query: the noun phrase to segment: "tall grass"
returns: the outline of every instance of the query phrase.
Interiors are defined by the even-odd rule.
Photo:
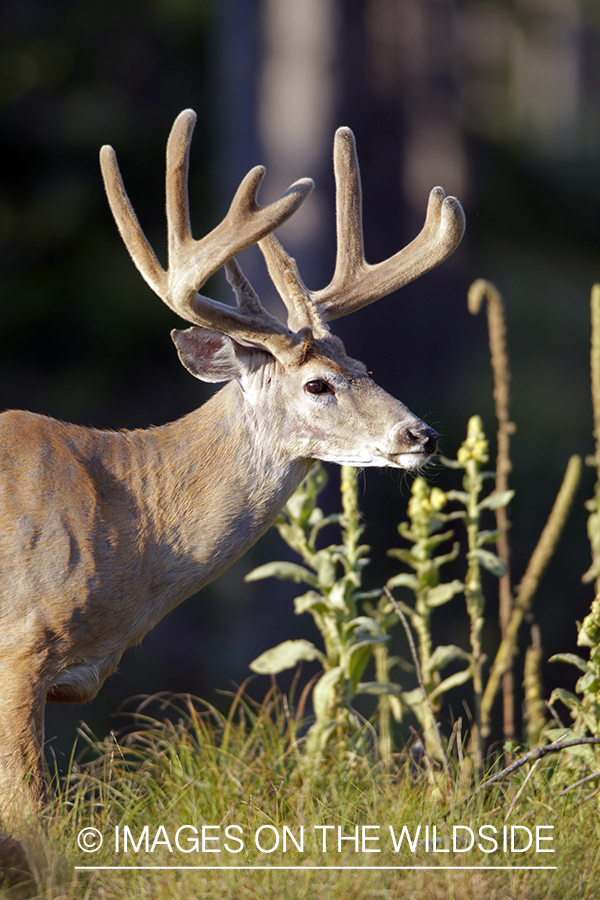
[[[166,700],[160,721],[141,708],[133,730],[125,740],[93,741],[96,758],[84,765],[74,764],[62,791],[38,823],[30,823],[22,832],[33,879],[0,891],[2,898],[22,896],[60,900],[90,898],[232,897],[241,900],[263,896],[287,898],[318,897],[561,897],[596,898],[600,891],[600,824],[588,784],[576,785],[562,794],[555,788],[556,759],[524,765],[510,776],[479,791],[475,782],[444,797],[432,794],[427,770],[400,753],[392,774],[365,757],[308,768],[301,764],[303,723],[292,716],[288,700],[273,686],[260,706],[238,692],[226,718],[211,706],[188,697]],[[100,851],[88,854],[77,847],[77,834],[91,825],[105,837]],[[510,851],[510,826],[518,848],[525,846],[527,834],[539,827],[540,847],[555,853]],[[461,852],[469,827],[478,838],[473,850]],[[89,866],[146,866],[171,868],[90,870]],[[459,754],[451,755],[452,781],[458,786]],[[507,852],[503,851],[503,828],[509,828]],[[493,848],[492,834],[500,845],[493,853],[482,852]],[[433,848],[433,827],[436,826],[437,852]],[[395,849],[405,825],[407,830],[400,846]]]

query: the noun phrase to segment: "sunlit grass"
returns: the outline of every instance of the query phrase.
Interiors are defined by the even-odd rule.
[[[569,783],[555,758],[527,766],[484,791],[463,780],[456,746],[449,748],[451,783],[405,754],[395,756],[389,773],[377,761],[376,746],[363,758],[349,752],[344,759],[307,767],[301,754],[304,726],[292,716],[286,697],[273,688],[260,706],[238,692],[226,717],[203,702],[182,697],[162,709],[163,722],[141,711],[130,734],[89,743],[94,759],[74,764],[55,800],[39,822],[24,825],[20,835],[34,879],[27,884],[3,888],[2,898],[25,896],[53,900],[92,898],[234,897],[238,900],[259,897],[486,897],[560,897],[597,898],[600,894],[600,825],[594,784],[587,783],[561,794]],[[87,827],[97,828],[104,840],[101,849],[91,854],[77,846],[77,835]],[[516,826],[517,848],[531,831],[535,843],[529,851],[511,853],[509,829],[507,852],[503,851],[503,827]],[[455,825],[460,847],[469,827],[477,837],[472,850],[452,852],[451,840]],[[161,866],[169,869],[78,870],[82,866]],[[384,869],[388,866],[455,866],[459,869]],[[556,866],[550,869],[467,868],[483,866]],[[539,848],[554,849],[554,853],[535,852],[536,827],[541,828]],[[484,826],[494,826],[499,848],[491,853],[493,830],[478,832]],[[226,866],[238,869],[178,869],[174,867]],[[438,852],[433,850],[433,825],[437,830]],[[396,851],[403,826],[408,830]],[[281,866],[302,867],[283,872]]]

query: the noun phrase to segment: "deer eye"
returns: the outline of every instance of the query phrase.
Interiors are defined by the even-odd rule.
[[[305,384],[305,390],[309,393],[317,395],[320,394],[334,393],[333,389],[327,381],[320,379],[316,379],[310,381]]]

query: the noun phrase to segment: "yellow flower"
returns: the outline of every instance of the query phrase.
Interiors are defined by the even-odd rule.
[[[457,461],[465,465],[468,461],[473,460],[479,463],[484,463],[488,461],[488,443],[483,428],[483,424],[480,416],[476,415],[469,419],[467,431],[467,437],[460,448],[457,455]]]

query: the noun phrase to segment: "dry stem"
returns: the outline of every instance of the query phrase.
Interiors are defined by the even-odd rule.
[[[512,611],[505,638],[501,642],[491,670],[481,703],[481,719],[482,735],[487,738],[490,733],[490,721],[492,705],[498,689],[501,677],[509,664],[515,652],[517,634],[525,613],[529,610],[532,598],[539,584],[540,579],[554,551],[567,517],[581,474],[581,457],[571,456],[561,486],[550,514],[536,547],[531,557],[525,574],[516,592],[515,605]]]

